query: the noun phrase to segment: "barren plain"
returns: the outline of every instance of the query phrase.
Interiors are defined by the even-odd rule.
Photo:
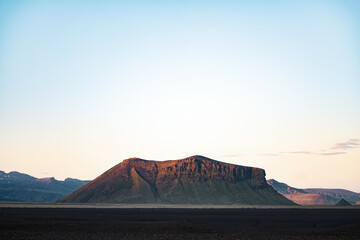
[[[360,239],[360,208],[355,206],[349,207],[278,206],[249,206],[219,205],[157,205],[141,204],[135,205],[113,204],[54,204],[0,203],[0,239]]]

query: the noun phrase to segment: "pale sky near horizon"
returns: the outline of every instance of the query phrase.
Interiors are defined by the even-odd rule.
[[[197,154],[225,162],[266,169],[267,176],[295,187],[343,188],[360,192],[360,1],[354,1],[153,1],[29,1],[5,0],[0,2],[0,170],[23,172],[38,177],[93,179],[125,158],[136,157],[152,160],[180,159]]]

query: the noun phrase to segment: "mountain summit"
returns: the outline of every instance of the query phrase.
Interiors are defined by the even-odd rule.
[[[210,159],[199,155],[195,155],[181,160],[157,161],[150,161],[137,158],[133,158],[127,159],[107,171],[92,181],[73,193],[60,200],[60,202],[100,203],[158,203],[181,204],[288,204],[295,204],[275,191],[272,187],[268,185],[265,179],[265,171],[259,168],[247,167],[225,163]]]

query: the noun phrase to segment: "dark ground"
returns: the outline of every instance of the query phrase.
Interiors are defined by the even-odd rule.
[[[24,239],[137,239],[270,239],[360,239],[360,208],[346,209],[257,209],[186,209],[168,208],[163,209],[145,208],[127,209],[113,208],[18,208],[0,208],[0,240],[13,239],[19,240]]]

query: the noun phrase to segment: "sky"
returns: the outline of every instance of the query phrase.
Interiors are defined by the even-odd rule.
[[[200,155],[226,162],[266,169],[267,176],[295,187],[345,188],[360,193],[360,1],[303,1],[229,1],[92,1],[72,1],[2,0],[0,4],[0,170],[22,172],[38,177],[93,179],[126,158],[135,157],[152,160],[180,159],[193,155]]]

